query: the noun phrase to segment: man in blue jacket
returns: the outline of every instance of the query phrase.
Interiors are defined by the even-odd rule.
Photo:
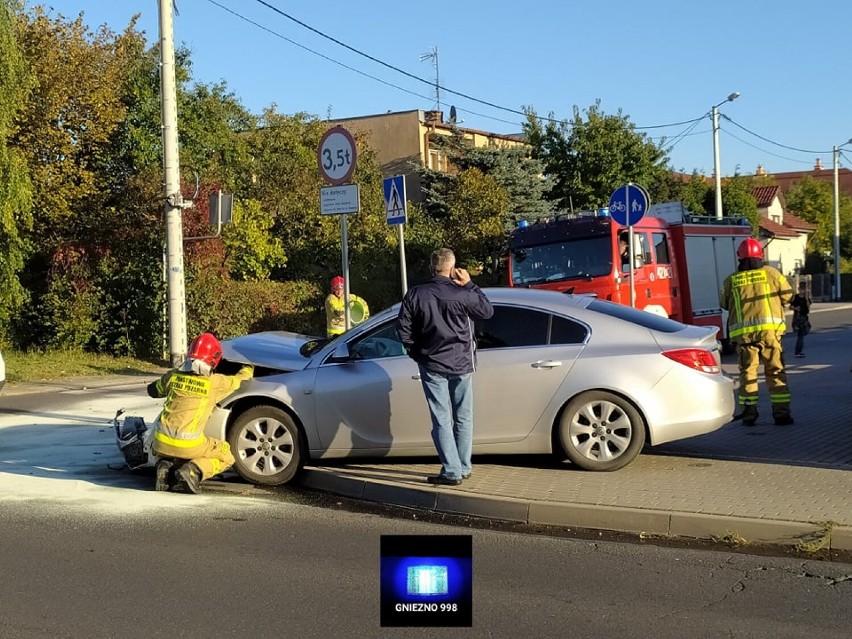
[[[470,475],[473,429],[473,397],[471,376],[476,366],[473,319],[487,319],[493,315],[492,305],[481,290],[471,281],[469,273],[464,268],[457,268],[454,252],[446,247],[431,253],[431,278],[428,282],[412,287],[405,296],[398,315],[396,329],[409,356],[417,363],[432,422],[432,435],[442,466],[440,474],[428,477],[431,484],[455,486]]]

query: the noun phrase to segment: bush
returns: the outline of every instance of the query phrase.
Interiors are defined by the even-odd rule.
[[[303,281],[283,282],[250,282],[221,279],[218,273],[209,272],[187,273],[186,295],[189,339],[203,332],[211,332],[223,339],[265,330],[281,330],[316,335],[324,335],[324,293],[315,283]]]

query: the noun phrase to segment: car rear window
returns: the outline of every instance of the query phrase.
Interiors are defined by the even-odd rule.
[[[587,309],[624,320],[644,327],[649,329],[667,333],[673,333],[684,329],[684,325],[677,321],[662,317],[650,312],[611,302],[595,299],[589,303]]]

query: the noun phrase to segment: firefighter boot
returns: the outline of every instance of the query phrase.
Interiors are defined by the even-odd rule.
[[[794,421],[790,413],[789,404],[777,404],[773,406],[773,416],[775,424],[780,426],[789,425],[793,425]]]
[[[155,491],[168,491],[174,482],[174,476],[173,471],[174,461],[167,459],[159,459],[155,466],[155,472],[156,476],[155,483]]]
[[[196,494],[199,492],[199,487],[202,476],[201,470],[193,462],[187,462],[175,471],[176,482],[172,490],[175,492],[180,492]]]
[[[741,407],[741,412],[733,417],[734,421],[742,420],[744,426],[754,426],[758,417],[758,413],[757,406],[753,405],[745,405]]]

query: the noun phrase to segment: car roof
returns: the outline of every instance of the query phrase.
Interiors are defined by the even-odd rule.
[[[563,310],[567,307],[576,308],[585,308],[594,297],[590,295],[576,295],[548,290],[523,288],[500,288],[486,288],[482,290],[492,302],[503,303],[515,303],[538,307],[547,310],[554,311]]]

